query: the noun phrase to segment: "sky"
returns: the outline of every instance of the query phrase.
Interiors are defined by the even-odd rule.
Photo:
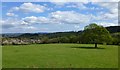
[[[90,24],[91,23],[95,23],[99,25],[101,25],[105,27],[110,26],[117,26],[118,24],[118,2],[2,2],[2,20],[0,20],[0,24],[2,27],[2,33],[29,33],[46,32],[57,32],[72,31],[76,31],[83,30],[85,26]]]

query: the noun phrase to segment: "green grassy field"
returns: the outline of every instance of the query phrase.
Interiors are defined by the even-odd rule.
[[[2,48],[0,44],[0,70],[2,67]]]
[[[110,45],[97,45],[100,47],[97,49],[91,47],[93,47],[95,46],[91,44],[35,44],[31,45],[12,45],[4,46],[2,50],[3,50],[3,68],[72,68],[70,67],[75,68],[118,68],[118,46]],[[89,48],[90,46],[91,48]]]

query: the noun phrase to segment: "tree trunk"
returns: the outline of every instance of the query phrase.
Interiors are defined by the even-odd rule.
[[[97,48],[97,43],[95,43],[95,48]]]

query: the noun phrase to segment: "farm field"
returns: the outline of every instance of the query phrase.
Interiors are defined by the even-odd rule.
[[[99,48],[95,49],[94,46],[94,44],[33,44],[31,45],[7,45],[3,46],[2,50],[2,54],[3,60],[2,58],[3,68],[118,68],[118,46],[112,45],[98,45]]]
[[[2,67],[2,47],[0,45],[0,70]]]

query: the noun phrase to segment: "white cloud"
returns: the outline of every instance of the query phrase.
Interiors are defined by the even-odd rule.
[[[38,29],[32,26],[27,26],[29,27],[25,27],[25,29],[34,29],[32,30]]]
[[[32,12],[36,13],[40,13],[44,12],[47,8],[44,6],[38,4],[30,3],[24,3],[18,7],[15,7],[11,8],[10,12],[13,11],[11,12],[16,11],[21,11],[27,13]]]
[[[92,2],[119,2],[119,0],[50,0],[50,2],[85,2],[83,3]]]
[[[32,17],[28,17],[22,18],[23,21],[27,23],[36,23],[38,18],[34,16],[30,16]]]
[[[13,28],[16,27],[21,26],[20,22],[21,24],[20,20],[13,18],[7,18],[9,19],[2,20],[2,21],[1,25],[3,29]]]
[[[79,29],[81,27],[77,25],[73,26],[77,29]]]
[[[93,16],[92,14],[92,19],[95,20],[103,22],[104,21],[111,21],[115,23],[115,24],[119,22],[115,22],[118,21],[118,3],[116,2],[96,2],[92,4],[94,4],[101,6],[100,7],[108,10],[108,12],[102,12],[102,11],[97,14],[97,16]],[[111,23],[107,24],[110,26],[109,24],[113,24]]]
[[[110,10],[114,9],[118,9],[118,3],[116,2],[98,2],[93,4],[96,4],[102,7],[106,8]]]
[[[73,3],[77,6],[75,7],[78,8],[82,10],[83,9],[89,9],[83,4],[87,4],[83,2],[84,3],[78,2]]]
[[[54,12],[50,14],[52,19],[56,20],[62,23],[75,24],[77,24],[89,22],[89,17],[88,17],[85,15],[72,11],[57,11],[55,12]]]
[[[111,3],[113,2],[110,3],[108,2],[104,2],[100,3],[94,3],[100,6],[109,10],[109,14],[113,15],[114,16],[118,15],[118,3],[116,2]]]
[[[39,17],[32,16],[28,17],[22,18],[22,20],[24,23],[22,24],[29,24],[27,25],[36,24],[39,23],[37,24],[41,23],[42,24],[51,22],[49,20],[49,18],[43,17]]]
[[[118,2],[120,0],[88,0],[86,1],[93,2]]]
[[[13,17],[16,16],[14,17],[18,16],[13,13],[8,13],[10,12],[6,13],[7,16]]]
[[[115,2],[119,2],[119,0],[50,0],[50,2],[59,6],[64,6],[64,5],[69,3],[72,2],[77,3],[82,2],[80,3],[85,3],[85,4],[89,2],[102,2],[100,3],[107,2],[111,3]],[[75,7],[74,5],[73,7]]]
[[[2,30],[4,33],[15,32],[33,32],[37,30],[37,28],[31,25],[25,25],[22,23],[26,23],[24,21],[12,18],[8,18],[10,19],[2,20],[0,22],[1,23],[0,26],[2,26]]]
[[[25,3],[21,5],[20,8],[22,11],[27,12],[32,12],[39,13],[44,12],[45,7],[40,5],[29,3]]]
[[[38,17],[32,16],[23,18],[21,19],[25,22],[22,24],[44,24],[45,23],[52,24],[56,23],[54,24],[77,24],[86,23],[90,21],[90,18],[85,15],[72,11],[58,11],[50,13],[48,17]]]
[[[36,23],[39,27],[39,24],[52,24],[50,25],[54,24],[52,25],[57,24],[83,24],[89,22],[90,18],[85,15],[72,11],[55,11],[57,12],[53,12],[48,15],[50,16],[45,17],[39,16],[41,17],[32,16],[26,17],[19,19],[15,18],[11,18],[4,20],[1,21],[3,30],[6,31],[11,31],[13,32],[18,31],[23,32],[27,31],[31,32],[32,31],[36,31],[40,29],[41,28],[37,29],[39,28],[34,26]],[[78,28],[77,25],[76,28]]]
[[[70,1],[62,0],[50,0],[50,2],[59,6],[62,6],[68,3]]]
[[[89,9],[83,4],[87,4],[84,2],[61,2],[57,1],[59,2],[52,2],[52,3],[57,5],[54,7],[58,7],[56,8],[61,7],[61,8],[64,7],[66,5],[67,8],[77,8],[82,10],[85,9]]]
[[[101,25],[105,27],[110,26],[118,26],[118,24],[117,23],[113,23],[105,22],[100,22],[96,24]]]
[[[14,27],[14,23],[12,23],[12,20],[8,19],[6,20],[2,20],[0,25],[1,25],[3,29],[6,29]]]
[[[57,5],[58,6],[63,6],[68,3],[66,2],[52,2],[52,3]]]
[[[10,9],[9,12],[19,11],[19,7],[14,7]]]
[[[28,13],[29,12],[40,13],[45,11],[46,10],[53,10],[54,12],[49,13],[49,15],[44,17],[42,16],[36,17],[38,16],[31,16],[25,17],[18,19],[16,18],[8,19],[1,21],[0,22],[1,24],[2,22],[2,28],[5,29],[9,29],[18,31],[17,30],[17,29],[26,30],[38,30],[37,27],[33,26],[37,24],[39,27],[39,24],[52,24],[50,25],[59,24],[71,24],[76,25],[72,27],[75,28],[77,30],[81,27],[76,24],[81,24],[85,25],[95,21],[97,23],[100,25],[107,26],[113,26],[117,25],[118,15],[118,4],[116,3],[105,3],[101,2],[103,3],[93,3],[102,7],[98,8],[92,7],[90,9],[94,10],[97,9],[105,9],[105,8],[109,10],[109,12],[105,12],[101,11],[95,16],[96,15],[86,15],[79,12],[71,11],[55,11],[54,8],[46,8],[49,6],[44,4],[43,6],[38,4],[30,3],[24,3],[21,5],[20,6],[11,8],[12,9],[5,14],[8,16],[16,16],[15,11],[20,11]],[[84,2],[85,3],[75,2],[71,4],[70,5],[65,2],[64,1],[61,5],[67,4],[66,6],[70,8],[72,7],[74,8],[78,8],[83,10],[84,9],[88,9],[84,4],[86,3]]]
[[[32,16],[26,17],[21,19],[20,24],[24,25],[28,25],[41,24],[84,24],[94,22],[94,20],[97,20],[102,22],[105,21],[113,20],[114,23],[114,20],[116,24],[117,22],[116,23],[117,19],[116,16],[112,16],[111,14],[107,13],[97,16],[91,15],[87,15],[78,13],[74,11],[55,11],[57,12],[53,12],[48,15],[50,16],[45,17],[39,16],[41,17]]]

